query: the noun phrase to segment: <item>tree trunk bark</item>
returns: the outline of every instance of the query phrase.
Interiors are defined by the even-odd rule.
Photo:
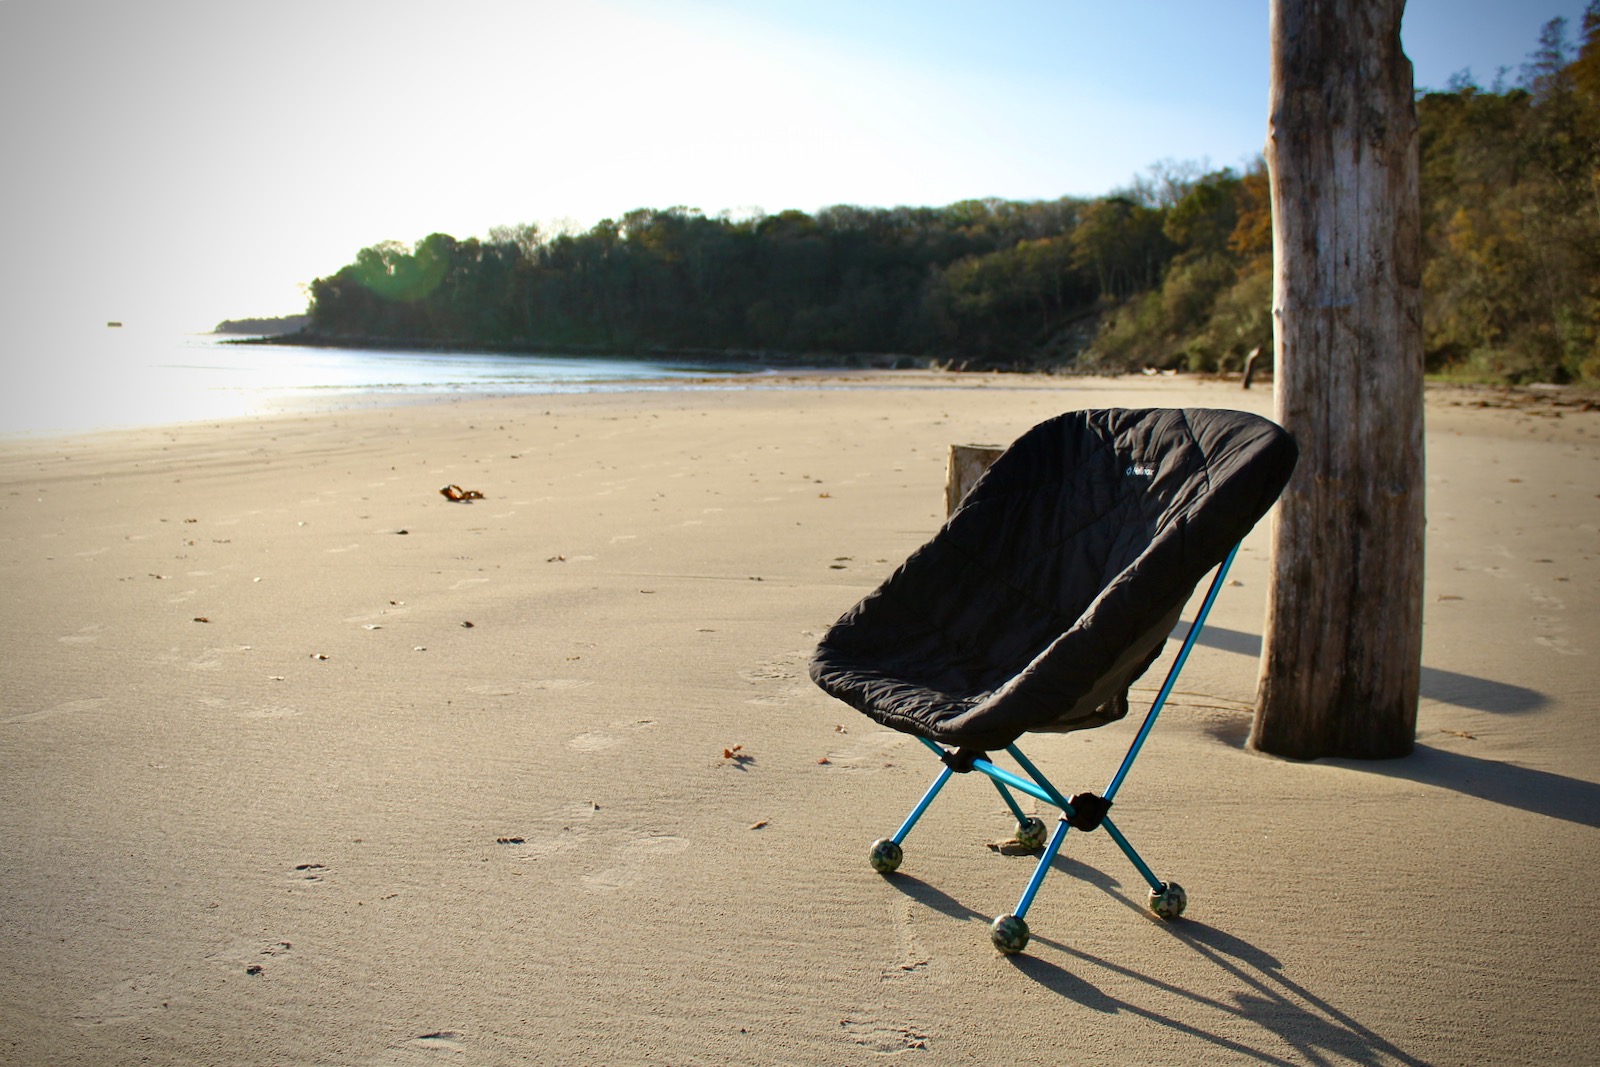
[[[1272,564],[1252,748],[1292,758],[1402,756],[1414,745],[1422,643],[1424,516],[1419,150],[1411,67],[1398,37],[1405,0],[1271,0],[1272,75],[1267,155],[1273,207],[1275,418],[1298,439],[1301,460],[1271,520]]]

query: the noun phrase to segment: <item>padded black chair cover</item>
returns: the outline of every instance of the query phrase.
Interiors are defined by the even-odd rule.
[[[1260,416],[1229,410],[1117,409],[1067,413],[1036,426],[1016,441],[989,469],[943,528],[825,634],[810,665],[812,679],[824,690],[888,727],[976,752],[1002,749],[1027,731],[1071,731],[1101,725],[1127,714],[1127,688],[1156,658],[1196,585],[1264,515],[1284,488],[1298,456],[1293,439]]]

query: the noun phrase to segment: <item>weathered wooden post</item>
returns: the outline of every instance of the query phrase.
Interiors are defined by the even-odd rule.
[[[946,515],[952,515],[978,479],[1002,453],[1004,449],[996,446],[982,445],[958,445],[950,445],[947,466],[945,492]]]
[[[1251,388],[1251,381],[1263,349],[1258,345],[1250,351],[1244,362],[1242,378],[1242,388],[1247,389]]]
[[[1276,419],[1298,439],[1301,460],[1272,522],[1272,564],[1252,748],[1288,757],[1394,757],[1408,753],[1414,744],[1422,641],[1424,519],[1419,150],[1411,65],[1400,47],[1403,0],[1272,0],[1270,117],[1267,150],[1273,213]]]

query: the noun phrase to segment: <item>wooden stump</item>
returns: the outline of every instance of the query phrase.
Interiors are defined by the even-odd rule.
[[[1250,389],[1253,375],[1256,369],[1258,360],[1262,354],[1262,349],[1258,346],[1251,350],[1244,363],[1242,382],[1243,389]]]
[[[945,500],[947,517],[955,512],[978,479],[1003,452],[1003,448],[993,445],[950,445],[945,492]]]

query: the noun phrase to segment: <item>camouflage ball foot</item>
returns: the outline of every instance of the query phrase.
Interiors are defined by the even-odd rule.
[[[1150,892],[1148,903],[1153,913],[1164,920],[1172,920],[1180,917],[1186,908],[1187,897],[1183,888],[1175,882],[1166,882],[1160,891],[1154,890]]]
[[[1007,914],[996,918],[991,925],[991,940],[998,951],[1007,955],[1019,953],[1024,950],[1030,938],[1030,932],[1025,920],[1015,915]]]
[[[903,860],[903,852],[900,845],[891,839],[879,839],[873,843],[869,857],[870,864],[878,873],[887,875],[897,870]]]

